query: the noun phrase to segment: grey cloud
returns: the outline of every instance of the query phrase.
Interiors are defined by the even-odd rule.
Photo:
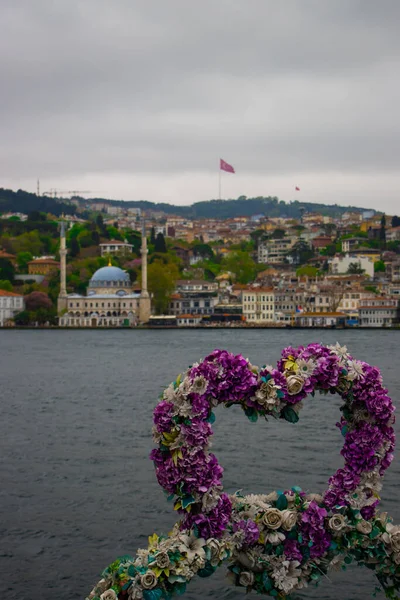
[[[327,173],[333,170],[361,177],[374,171],[379,177],[398,168],[400,121],[398,114],[400,86],[397,80],[400,46],[398,31],[400,4],[397,0],[301,0],[246,0],[115,0],[54,1],[42,0],[2,0],[2,35],[0,41],[1,112],[0,175],[11,182],[22,176],[33,177],[39,172],[48,177],[66,178],[91,173],[138,173],[159,178],[182,171],[205,172],[221,153],[244,172],[258,174]]]

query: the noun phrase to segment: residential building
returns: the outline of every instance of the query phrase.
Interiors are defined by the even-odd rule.
[[[352,237],[353,238],[349,238],[342,240],[341,244],[342,246],[342,252],[346,253],[350,253],[360,245],[364,240],[364,238]]]
[[[271,322],[275,321],[275,307],[274,303],[275,293],[273,287],[261,287],[257,288],[248,287],[242,291],[242,299],[243,315],[246,321],[250,323]]]
[[[177,318],[177,325],[182,327],[195,327],[200,325],[203,316],[199,315],[184,314],[182,315],[178,315]]]
[[[47,275],[56,270],[60,268],[60,263],[57,261],[50,257],[42,257],[28,262],[28,273],[31,274],[43,275]]]
[[[333,257],[330,263],[330,269],[332,274],[342,274],[347,273],[351,264],[355,264],[366,273],[369,277],[373,278],[374,274],[374,261],[370,257],[358,255],[354,253],[352,254],[347,254],[343,257],[342,255]]]
[[[16,263],[16,256],[1,249],[0,250],[0,259],[4,259],[9,260],[14,266]]]
[[[360,327],[390,327],[399,322],[399,299],[393,296],[376,296],[376,295],[361,299],[359,306],[359,321]]]
[[[322,313],[315,312],[311,313],[300,313],[296,314],[295,321],[296,325],[304,327],[335,327],[339,325],[344,325],[346,321],[346,316],[342,313],[338,312]]]
[[[101,256],[106,256],[116,254],[122,255],[131,254],[133,250],[133,245],[127,242],[123,242],[118,240],[110,240],[110,241],[99,244],[101,253]]]
[[[2,327],[6,324],[8,320],[12,319],[18,313],[24,310],[24,299],[23,295],[3,290],[0,290],[0,327]]]
[[[286,237],[279,239],[270,239],[262,241],[259,243],[257,251],[257,259],[258,263],[271,264],[283,263],[288,253],[293,247],[296,241],[296,238],[290,237]]]
[[[183,314],[198,315],[209,315],[213,314],[215,305],[218,303],[218,283],[214,282],[210,282],[203,280],[177,280],[175,293],[171,297],[169,308],[169,314],[178,316]]]

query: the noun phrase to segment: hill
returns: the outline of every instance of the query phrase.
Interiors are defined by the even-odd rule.
[[[242,216],[250,216],[258,214],[264,214],[270,217],[289,217],[298,218],[303,208],[305,212],[318,213],[328,216],[336,217],[348,211],[360,212],[368,209],[358,207],[334,205],[329,205],[321,203],[315,203],[294,201],[288,203],[275,197],[265,197],[249,198],[242,196],[237,199],[200,201],[188,206],[181,206],[164,203],[156,203],[142,200],[138,201],[121,201],[115,200],[107,202],[115,206],[123,206],[129,208],[139,208],[146,210],[161,211],[168,214],[191,218],[217,218],[224,219]],[[86,203],[107,201],[104,199],[99,198],[86,201]]]
[[[105,202],[114,206],[123,206],[127,208],[138,208],[149,211],[158,211],[183,217],[192,218],[215,218],[224,219],[242,216],[250,216],[258,214],[263,214],[270,217],[289,217],[298,218],[302,210],[311,213],[319,213],[327,216],[338,217],[348,210],[358,212],[369,209],[357,207],[305,202],[294,201],[288,202],[280,200],[276,197],[263,197],[249,198],[242,196],[236,199],[199,201],[191,205],[182,206],[164,203],[156,203],[144,200],[133,201],[113,200],[102,198],[85,199],[78,198],[85,209],[90,211],[92,204]],[[57,216],[64,214],[74,214],[77,208],[67,199],[41,196],[20,190],[16,192],[0,187],[0,213],[8,211],[28,213],[32,211],[39,211],[53,214]]]

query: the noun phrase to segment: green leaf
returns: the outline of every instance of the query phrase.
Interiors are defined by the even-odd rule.
[[[283,409],[282,414],[284,419],[293,424],[298,422],[299,421],[299,417],[294,409],[288,405]]]
[[[209,416],[206,420],[206,422],[210,422],[208,423],[212,424],[214,423],[216,419],[215,414],[211,411],[210,415]]]
[[[288,507],[288,501],[285,495],[286,494],[280,494],[276,502],[276,506],[279,510],[283,511],[284,510]]]
[[[159,600],[162,596],[162,591],[159,587],[154,589],[148,590],[143,590],[143,596],[144,600]]]
[[[283,552],[284,549],[282,544],[281,544],[277,546],[276,546],[275,550],[275,554],[278,556],[280,556],[284,553]]]
[[[251,422],[256,422],[258,419],[258,414],[256,409],[252,408],[246,408],[244,412],[245,412],[246,415]]]
[[[210,562],[206,562],[205,567],[201,569],[199,569],[197,573],[199,577],[205,578],[211,576],[215,571],[217,567],[212,566]]]
[[[266,572],[264,570],[262,577],[262,579],[263,585],[266,591],[270,591],[273,587],[273,585],[270,578],[268,576]]]
[[[134,565],[130,565],[127,572],[130,577],[134,577],[137,573],[137,571]]]
[[[298,486],[293,486],[291,489],[292,491],[296,493],[300,493],[302,490],[302,488]]]
[[[182,506],[184,509],[191,504],[195,503],[195,499],[193,496],[189,495],[183,498],[181,502],[182,502]]]
[[[179,595],[181,595],[185,593],[186,589],[186,583],[176,583],[174,589],[175,592]]]
[[[377,537],[380,533],[380,529],[379,528],[375,526],[372,530],[370,534],[369,535],[370,538],[373,539]]]

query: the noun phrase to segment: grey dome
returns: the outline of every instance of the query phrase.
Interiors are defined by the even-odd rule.
[[[106,282],[126,282],[130,283],[130,278],[128,273],[117,267],[113,266],[107,266],[99,269],[94,273],[90,281],[91,284]]]

